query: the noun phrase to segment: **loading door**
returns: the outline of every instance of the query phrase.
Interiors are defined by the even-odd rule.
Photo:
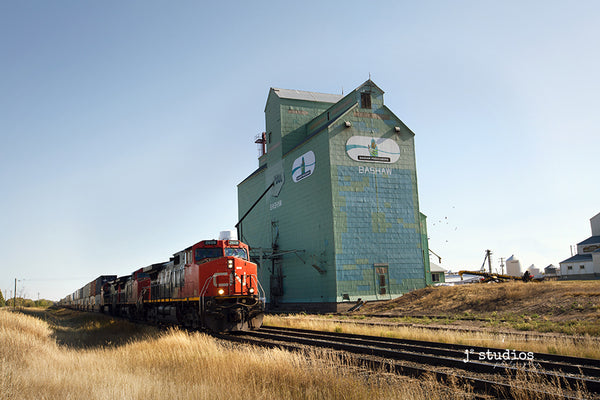
[[[389,298],[389,285],[388,264],[375,264],[374,268],[375,268],[376,289],[376,293],[378,297]]]

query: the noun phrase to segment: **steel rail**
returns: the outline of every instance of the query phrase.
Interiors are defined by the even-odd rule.
[[[377,337],[373,337],[369,340],[364,338],[352,338],[353,335],[346,334],[338,335],[330,332],[324,335],[317,331],[310,332],[305,330],[298,332],[289,328],[276,332],[266,332],[262,330],[257,332],[252,332],[252,335],[266,339],[291,341],[295,343],[330,348],[337,350],[350,352],[356,354],[364,354],[437,366],[459,369],[472,372],[487,374],[497,374],[501,372],[514,375],[525,372],[544,378],[549,382],[558,379],[562,380],[573,387],[584,385],[589,392],[600,393],[600,381],[586,378],[560,374],[555,372],[539,371],[525,365],[519,367],[471,360],[465,362],[463,353],[458,355],[450,349],[438,351],[434,354],[428,354],[418,348],[379,341]]]
[[[424,324],[417,322],[385,322],[356,320],[330,319],[322,319],[316,318],[315,320],[331,322],[343,324],[350,324],[376,326],[391,327],[410,327],[421,328],[426,330],[443,331],[449,331],[466,333],[477,332],[484,332],[489,333],[495,336],[507,336],[522,337],[528,340],[562,338],[551,333],[536,333],[525,331],[498,331],[486,329],[479,327],[466,328],[449,325],[444,326]],[[381,320],[403,317],[419,319],[420,318],[430,318],[444,320],[448,317],[436,316],[386,315],[369,314],[361,314],[360,316],[383,319]],[[600,338],[587,338],[583,336],[574,336],[569,338],[574,342],[580,342],[584,340],[592,340],[600,343]],[[456,320],[465,321],[489,321],[489,319],[477,317],[469,317],[467,318],[455,318]],[[341,316],[346,316],[348,315],[339,313],[332,315]]]
[[[389,338],[374,336],[328,332],[289,328],[262,327],[261,331],[272,332],[292,332],[297,335],[303,335],[307,337],[324,337],[343,338],[356,344],[363,343],[373,345],[384,344],[398,350],[419,351],[433,355],[445,356],[466,357],[466,351],[470,351],[470,355],[478,357],[480,353],[485,353],[489,352],[494,354],[505,353],[507,349],[492,348],[416,340],[407,339]],[[547,371],[559,371],[565,374],[582,375],[588,377],[600,378],[600,360],[594,359],[573,357],[542,353],[533,353],[533,365]],[[527,366],[530,362],[524,363],[519,360],[508,359],[508,361],[518,361],[517,364]],[[498,361],[507,361],[502,358]],[[493,364],[497,366],[498,362]],[[518,353],[526,353],[522,351]]]
[[[306,347],[301,347],[302,344],[310,346],[342,351],[348,351],[352,354],[354,359],[370,369],[377,371],[384,370],[388,372],[400,374],[417,378],[424,376],[433,376],[436,380],[447,383],[459,381],[468,385],[477,392],[503,399],[512,399],[511,392],[514,388],[508,383],[494,381],[487,379],[464,375],[455,372],[433,371],[430,364],[418,357],[412,360],[401,359],[405,361],[414,361],[424,366],[403,365],[399,360],[386,359],[382,353],[375,354],[371,351],[361,348],[357,350],[356,346],[319,340],[312,340],[305,338],[295,338],[290,335],[264,334],[259,331],[245,332],[241,335],[229,335],[213,334],[218,338],[230,341],[270,348],[281,348],[289,351],[300,352],[305,351]],[[523,388],[522,390],[531,393],[533,397],[541,395],[549,398],[554,394],[540,389]],[[574,400],[582,400],[578,397],[564,396],[565,399]],[[368,356],[384,357],[377,359]],[[439,361],[439,356],[434,358]],[[496,369],[496,373],[500,371]]]

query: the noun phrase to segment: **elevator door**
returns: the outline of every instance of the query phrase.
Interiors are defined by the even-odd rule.
[[[388,295],[389,288],[388,265],[376,264],[375,267],[375,273],[377,293],[378,296],[384,296]]]

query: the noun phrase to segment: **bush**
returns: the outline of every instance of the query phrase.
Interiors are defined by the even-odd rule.
[[[54,302],[44,299],[39,299],[41,300],[37,300],[33,303],[35,303],[35,307],[46,308],[50,307],[54,305]]]

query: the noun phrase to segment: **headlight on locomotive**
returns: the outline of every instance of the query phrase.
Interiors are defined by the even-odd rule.
[[[231,269],[234,267],[234,263],[233,259],[229,259],[228,262],[228,268]]]
[[[254,288],[249,288],[248,292],[251,294],[254,294]]]
[[[222,288],[218,290],[218,294],[221,295],[223,295],[225,291],[224,292],[224,288],[223,290]]]

